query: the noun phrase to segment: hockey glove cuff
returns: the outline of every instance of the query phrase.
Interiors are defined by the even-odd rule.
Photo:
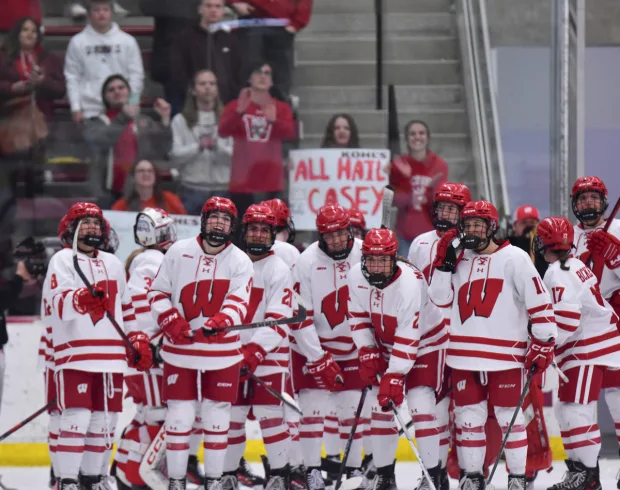
[[[136,351],[138,356],[134,355],[130,349],[126,347],[129,367],[135,368],[139,371],[146,371],[152,367],[153,367],[153,359],[150,341],[148,337],[145,333],[138,331],[134,332],[131,332],[127,335],[128,339]]]
[[[380,386],[376,375],[383,374],[387,369],[388,365],[378,347],[369,347],[365,346],[360,348],[358,352],[359,364],[360,362],[359,372],[360,378],[369,386]]]
[[[158,323],[162,330],[167,340],[173,344],[182,345],[187,345],[193,343],[193,334],[189,323],[184,319],[176,308],[173,308],[159,315],[158,319]]]
[[[307,364],[308,373],[312,375],[318,388],[323,389],[327,389],[330,391],[336,391],[344,389],[344,382],[340,368],[330,353],[326,353],[323,357],[313,362]]]
[[[404,390],[405,378],[404,374],[396,373],[387,373],[382,376],[379,386],[379,390],[377,398],[380,406],[385,407],[389,406],[391,400],[397,408],[399,406],[404,402]]]
[[[550,366],[554,359],[554,354],[555,340],[553,339],[547,342],[544,342],[536,338],[533,338],[527,350],[525,360],[525,367],[529,372],[533,366],[536,366],[536,372],[543,372]]]

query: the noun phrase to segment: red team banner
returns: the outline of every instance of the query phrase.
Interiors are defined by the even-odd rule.
[[[356,208],[361,210],[365,217],[368,228],[380,226],[383,188],[389,181],[384,169],[390,160],[390,150],[354,149],[309,149],[291,151],[290,156],[291,164],[290,175],[289,206],[294,217],[296,228],[300,230],[314,230],[316,215],[320,206],[337,202],[346,209]]]

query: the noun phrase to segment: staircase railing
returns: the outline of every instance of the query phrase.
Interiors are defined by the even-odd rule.
[[[456,0],[458,34],[460,43],[465,87],[472,140],[478,190],[478,194],[496,205],[501,217],[507,217],[511,213],[507,189],[498,114],[491,65],[491,55],[486,8],[486,0]]]

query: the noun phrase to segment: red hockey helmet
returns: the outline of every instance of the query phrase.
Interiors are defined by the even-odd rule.
[[[203,206],[201,213],[201,231],[200,235],[202,239],[214,246],[221,245],[230,241],[235,229],[235,225],[238,215],[237,209],[235,205],[230,199],[214,196],[207,200]],[[229,231],[226,233],[219,231],[206,232],[207,221],[210,215],[215,212],[221,212],[229,215],[231,220]]]
[[[267,205],[272,211],[276,218],[277,222],[276,231],[278,232],[284,230],[288,230],[288,235],[287,242],[292,244],[294,242],[296,234],[295,226],[289,209],[285,202],[280,199],[276,198],[271,200],[263,201],[261,204]]]
[[[348,212],[339,204],[330,204],[321,207],[318,212],[316,220],[316,224],[319,235],[319,247],[330,257],[335,260],[343,260],[348,256],[353,246],[353,238],[350,219]],[[335,250],[326,243],[325,234],[332,233],[340,230],[347,230],[347,234],[346,243],[337,245]]]
[[[394,233],[390,230],[386,228],[373,228],[367,233],[362,246],[362,256],[361,267],[363,275],[371,286],[382,289],[390,282],[397,270],[396,257],[398,246],[398,241]]]
[[[557,251],[569,251],[572,249],[574,240],[574,227],[567,218],[561,217],[547,217],[538,224],[536,231],[536,253],[542,256],[545,250]]]
[[[277,221],[275,216],[271,209],[266,204],[252,204],[246,211],[242,220],[242,239],[245,250],[252,255],[263,255],[269,252],[274,244],[276,232],[276,227]],[[253,224],[264,224],[269,226],[270,232],[270,238],[268,242],[261,242],[257,241],[253,242],[248,240],[248,225]]]
[[[88,246],[99,247],[103,242],[104,238],[107,233],[107,222],[104,217],[101,209],[95,203],[79,202],[71,206],[63,219],[67,221],[65,230],[61,240],[62,243],[71,244],[78,224],[83,219],[89,217],[97,218],[100,222],[100,229],[101,231],[99,235],[85,235],[79,240]]]
[[[267,205],[261,204],[254,204],[248,207],[243,217],[242,222],[243,224],[254,223],[264,223],[270,226],[275,228],[277,224],[277,220],[276,217],[272,211]]]
[[[361,230],[366,230],[366,225],[365,218],[363,214],[358,208],[353,208],[348,211],[350,219],[351,226],[357,227],[363,229]]]
[[[608,206],[608,191],[604,183],[599,177],[593,176],[585,176],[577,179],[572,188],[571,197],[572,208],[574,214],[580,222],[588,222],[597,221],[605,212]],[[577,209],[577,202],[580,195],[585,192],[595,192],[599,193],[601,201],[601,207],[598,209],[592,208],[588,208],[580,210]]]
[[[69,246],[71,242],[66,240],[68,239],[67,235],[68,235],[67,231],[70,223],[67,214],[65,214],[59,223],[58,229],[57,231],[57,235],[61,242],[64,247]]]
[[[436,230],[441,231],[446,231],[459,225],[459,212],[467,203],[471,202],[471,194],[467,186],[463,184],[449,182],[445,182],[439,186],[435,194],[433,203],[432,218],[433,224]],[[448,203],[456,205],[459,210],[449,209],[445,209],[440,213],[439,207],[440,203]]]
[[[465,205],[461,212],[460,222],[459,226],[462,236],[461,242],[464,248],[476,250],[481,250],[486,248],[497,231],[499,227],[499,217],[498,212],[494,205],[488,201],[481,200],[479,201],[473,201]],[[483,233],[477,233],[477,230],[472,230],[466,226],[466,221],[477,218],[483,220],[488,224]]]

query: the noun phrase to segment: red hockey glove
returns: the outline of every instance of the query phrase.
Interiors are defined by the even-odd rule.
[[[620,267],[620,240],[613,235],[602,230],[598,230],[589,235],[587,246],[588,250],[594,255],[600,256],[604,258],[606,266],[611,269],[615,269]]]
[[[92,313],[94,317],[104,316],[109,306],[109,298],[103,288],[96,286],[92,287],[96,295],[91,294],[86,287],[75,290],[73,297],[73,308],[79,313],[83,315]]]
[[[337,391],[343,389],[344,385],[342,374],[340,368],[333,358],[330,352],[325,354],[325,355],[316,361],[308,363],[307,367],[309,374],[313,376],[318,388],[327,389],[330,391]]]
[[[152,367],[153,367],[153,357],[149,338],[145,333],[138,331],[134,332],[130,332],[127,336],[132,345],[138,354],[136,359],[131,350],[126,347],[129,367],[135,368],[139,371],[146,371]]]
[[[536,366],[536,370],[543,373],[554,360],[554,350],[555,342],[553,339],[548,342],[544,342],[536,338],[533,338],[527,350],[525,360],[525,367],[529,372],[533,366]]]
[[[243,352],[244,359],[242,369],[244,368],[248,370],[249,372],[254,373],[259,364],[264,360],[268,353],[259,345],[255,343],[249,343],[242,348]]]
[[[222,341],[228,332],[223,332],[222,329],[233,325],[233,321],[231,317],[224,313],[219,312],[206,321],[203,328],[200,331],[200,338],[209,343],[217,343]]]
[[[168,341],[173,344],[182,345],[187,345],[193,343],[193,334],[189,323],[184,319],[175,307],[160,314],[158,318],[158,323]]]
[[[387,373],[382,376],[377,397],[379,405],[383,407],[388,407],[391,400],[397,408],[399,406],[404,402],[404,391],[405,375],[398,373]]]
[[[378,347],[363,347],[359,349],[358,356],[360,365],[359,370],[360,377],[368,386],[380,386],[376,375],[383,374],[386,370],[388,365]]]
[[[452,240],[458,235],[458,230],[455,228],[445,232],[438,243],[435,257],[433,263],[433,268],[446,272],[454,272],[456,265],[456,252],[454,248],[451,244]]]

